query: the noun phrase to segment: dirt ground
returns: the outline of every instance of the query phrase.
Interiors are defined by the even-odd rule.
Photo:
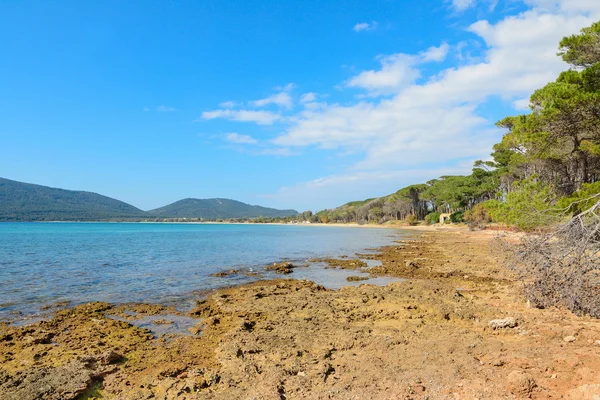
[[[510,270],[496,260],[491,244],[499,233],[491,231],[470,232],[462,228],[412,230],[412,237],[395,246],[385,247],[377,258],[384,264],[371,270],[372,274],[398,276],[407,280],[382,287],[366,284],[328,291],[311,282],[288,279],[265,281],[213,292],[189,314],[199,321],[193,335],[153,337],[150,332],[129,323],[140,316],[175,312],[156,305],[115,305],[92,303],[57,312],[54,318],[23,327],[0,326],[0,399],[437,399],[600,399],[600,321],[557,309],[540,310],[528,307]],[[516,234],[509,234],[508,240],[517,241]],[[492,329],[489,322],[501,318]],[[122,320],[110,319],[107,315],[120,316]]]

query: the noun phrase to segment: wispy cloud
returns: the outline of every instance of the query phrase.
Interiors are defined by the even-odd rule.
[[[246,135],[235,133],[229,133],[225,135],[225,140],[231,143],[240,144],[257,144],[258,142],[257,140],[248,135]]]
[[[209,120],[220,118],[243,122],[253,122],[262,125],[271,125],[282,118],[280,114],[268,111],[254,110],[241,110],[220,109],[216,110],[203,112],[200,119]]]
[[[262,99],[256,100],[249,103],[255,107],[264,107],[272,104],[277,106],[282,107],[289,109],[292,107],[292,98],[288,92],[283,91],[272,95]]]
[[[461,12],[473,7],[477,4],[477,0],[452,0],[452,6],[456,11]]]
[[[354,25],[353,30],[356,32],[367,31],[371,31],[377,29],[378,25],[378,23],[374,21],[370,23],[366,22],[364,22],[358,23]]]
[[[300,100],[301,103],[308,103],[316,101],[317,97],[317,94],[313,92],[309,92],[301,95]]]
[[[224,108],[233,108],[237,106],[237,103],[233,101],[227,101],[219,103],[219,107]]]
[[[161,112],[172,112],[177,111],[176,108],[169,106],[161,105],[156,107],[156,111]]]

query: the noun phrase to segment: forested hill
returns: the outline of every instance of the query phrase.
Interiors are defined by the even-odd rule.
[[[294,210],[281,210],[252,205],[233,200],[220,198],[206,199],[199,199],[187,198],[157,209],[147,212],[158,217],[167,218],[192,218],[215,219],[246,218],[269,217],[269,218],[294,216],[299,213]]]
[[[0,178],[0,221],[66,221],[120,219],[147,217],[147,213],[129,204],[105,196],[90,192],[67,190],[19,182]]]

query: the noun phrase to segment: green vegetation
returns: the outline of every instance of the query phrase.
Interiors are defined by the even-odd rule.
[[[600,21],[580,33],[563,39],[559,46],[559,55],[572,66],[553,82],[534,92],[530,99],[530,113],[506,118],[496,124],[506,130],[501,142],[495,145],[489,161],[477,161],[470,176],[443,176],[423,184],[409,186],[384,197],[349,203],[335,209],[322,211],[317,214],[322,222],[382,223],[391,220],[406,221],[416,219],[435,224],[440,212],[451,213],[451,222],[462,222],[463,218],[473,227],[480,227],[492,221],[516,227],[523,230],[531,230],[552,225],[585,211],[597,203],[600,193]]]
[[[229,199],[211,199],[205,200],[187,199],[159,209],[146,212],[126,203],[91,192],[65,190],[30,184],[0,178],[0,221],[166,221],[189,222],[203,221],[260,222],[290,222],[298,219],[296,210],[280,210],[250,205]],[[313,214],[309,211],[302,214],[300,218],[309,219]]]
[[[6,179],[0,178],[0,221],[45,221],[68,220],[95,220],[118,219],[141,218],[147,216],[145,212],[126,203],[94,193],[81,191],[72,191],[18,182]]]
[[[258,206],[250,205],[234,200],[218,198],[212,199],[190,199],[192,198],[178,201],[169,205],[153,210],[148,211],[149,214],[159,217],[166,218],[199,218],[209,220],[240,218],[254,218],[263,217],[268,218],[291,217],[298,215],[298,212],[294,210],[280,210]]]

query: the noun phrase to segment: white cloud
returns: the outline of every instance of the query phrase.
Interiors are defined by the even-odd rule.
[[[288,92],[293,90],[296,86],[294,83],[289,83],[283,86],[279,86],[275,87],[275,90],[280,91]]]
[[[225,140],[232,143],[239,144],[257,144],[258,142],[257,140],[248,135],[246,135],[235,133],[229,133],[225,135]]]
[[[357,23],[353,28],[353,30],[357,32],[374,30],[378,27],[378,23],[374,21],[370,23],[365,22]]]
[[[272,95],[262,99],[256,100],[251,102],[251,105],[255,107],[262,107],[267,106],[272,104],[289,109],[292,107],[292,99],[288,92],[283,91]]]
[[[301,95],[300,100],[301,103],[310,103],[316,101],[317,97],[316,93],[312,92],[308,92]]]
[[[422,52],[417,55],[412,55],[400,53],[387,56],[378,56],[381,66],[381,70],[373,70],[363,71],[349,80],[346,85],[350,87],[366,89],[371,95],[397,93],[401,89],[415,82],[421,75],[418,66],[423,63],[430,62],[442,62],[446,57],[450,48],[446,42],[437,47],[433,46]]]
[[[484,40],[485,46],[482,57],[465,65],[448,68],[431,77],[424,83],[417,83],[421,75],[420,64],[427,61],[439,61],[445,58],[450,48],[447,44],[415,55],[398,54],[380,59],[382,65],[379,70],[363,71],[350,80],[346,85],[368,91],[391,94],[391,98],[363,100],[350,105],[331,104],[319,109],[304,111],[283,134],[274,139],[275,144],[292,148],[310,146],[326,149],[337,149],[365,155],[362,159],[345,172],[341,171],[331,178],[284,188],[273,196],[280,198],[287,198],[302,192],[325,201],[333,192],[336,199],[361,198],[356,189],[369,184],[371,192],[362,197],[375,195],[377,187],[398,188],[409,181],[418,182],[440,176],[425,165],[445,165],[451,170],[459,160],[485,158],[502,133],[493,127],[493,122],[479,116],[477,109],[491,97],[500,97],[520,110],[526,108],[529,95],[536,89],[555,79],[568,66],[556,55],[558,42],[563,36],[573,34],[600,17],[600,2],[564,1],[559,4],[559,11],[549,12],[537,7],[514,16],[507,17],[494,24],[487,21],[477,21],[467,29]],[[461,172],[468,172],[471,166],[465,166]],[[344,196],[345,187],[351,187]]]
[[[172,112],[177,110],[175,108],[170,106],[161,105],[156,108],[156,111],[161,112]]]
[[[237,106],[237,103],[233,101],[227,101],[219,103],[219,107],[224,108],[233,108]]]
[[[517,110],[529,110],[529,108],[530,102],[528,97],[526,97],[526,98],[514,100],[512,103],[514,109]]]
[[[243,122],[253,122],[262,125],[271,125],[275,122],[281,119],[281,115],[268,111],[242,110],[221,109],[217,110],[202,112],[201,118],[205,120],[210,120],[220,118]]]
[[[516,113],[527,106],[527,99],[534,90],[555,79],[568,66],[556,55],[558,43],[563,36],[571,35],[600,18],[600,1],[568,0],[527,0],[532,7],[527,11],[502,18],[498,22],[476,21],[466,29],[478,40],[468,40],[452,46],[446,43],[415,54],[400,53],[379,57],[380,68],[359,72],[343,86],[361,90],[368,95],[387,94],[385,98],[364,97],[349,104],[317,102],[316,98],[307,94],[302,111],[284,119],[278,114],[270,114],[270,124],[280,119],[287,126],[271,143],[286,152],[306,148],[330,149],[353,155],[349,167],[334,166],[332,176],[283,188],[271,197],[291,202],[301,194],[315,203],[336,205],[343,201],[391,192],[406,184],[426,181],[446,173],[464,173],[470,170],[472,160],[487,157],[493,144],[498,141],[502,132],[493,126],[494,121],[483,118],[477,110],[491,98],[499,98],[514,107]],[[445,61],[451,51],[467,55],[471,48],[478,56],[429,76],[424,75],[423,63]],[[218,110],[202,114],[206,118],[213,117],[240,118],[231,110]]]
[[[452,0],[452,5],[455,10],[461,12],[459,11],[464,11],[470,8],[475,6],[477,1],[475,0]]]
[[[525,3],[537,9],[549,12],[585,13],[595,14],[596,13],[600,13],[600,2],[593,0],[525,0]]]
[[[151,110],[147,107],[144,107],[143,110],[144,112],[148,112]]]
[[[433,46],[421,53],[420,56],[423,62],[440,62],[444,60],[448,54],[450,47],[447,43],[443,43],[438,47]]]
[[[415,57],[402,53],[389,56],[380,56],[379,60],[382,66],[380,70],[372,70],[364,71],[350,79],[346,85],[350,87],[366,89],[372,94],[384,94],[396,91],[416,81],[420,76],[420,72],[415,67]]]
[[[269,155],[286,157],[290,156],[297,155],[297,152],[292,151],[290,148],[280,147],[274,147],[270,148],[265,148],[254,152],[255,155]]]

